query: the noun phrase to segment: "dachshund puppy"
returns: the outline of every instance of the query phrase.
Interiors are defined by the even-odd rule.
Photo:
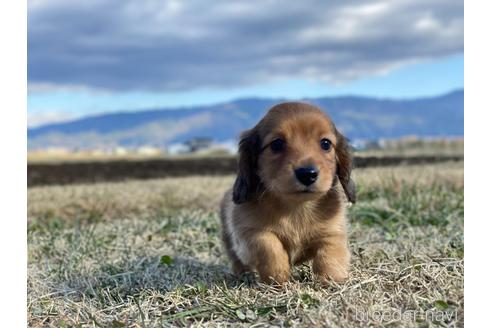
[[[330,279],[339,282],[347,279],[349,270],[350,254],[348,249],[344,193],[350,202],[355,203],[355,186],[350,177],[352,164],[347,141],[337,130],[330,118],[319,108],[305,103],[289,102],[274,106],[255,127],[242,133],[239,148],[238,174],[232,190],[227,191],[221,203],[221,215],[224,244],[232,264],[233,273],[238,276],[247,271],[256,270],[263,282],[276,282],[282,284],[290,278],[291,266],[311,260],[314,274],[324,283]]]

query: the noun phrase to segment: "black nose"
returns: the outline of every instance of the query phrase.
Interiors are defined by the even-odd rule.
[[[303,185],[308,186],[312,184],[317,180],[318,174],[318,170],[313,167],[301,167],[294,170],[296,177]]]

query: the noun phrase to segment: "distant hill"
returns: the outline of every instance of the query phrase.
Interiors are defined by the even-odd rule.
[[[170,144],[181,143],[194,137],[209,137],[218,142],[236,139],[241,131],[253,126],[272,105],[287,100],[283,99],[242,99],[227,103],[189,108],[144,110],[140,111],[105,114],[78,119],[70,122],[51,124],[28,129],[28,149],[41,149],[49,147],[82,148],[111,147],[121,146],[126,147],[136,147],[144,145],[163,147]],[[464,136],[464,90],[459,90],[440,96],[407,100],[385,99],[352,96],[319,98],[301,100],[316,104],[327,111],[337,125],[350,140],[361,140],[387,138],[396,138],[410,135],[420,137],[451,137]]]

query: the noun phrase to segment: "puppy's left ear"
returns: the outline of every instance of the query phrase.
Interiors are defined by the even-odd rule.
[[[336,154],[337,166],[336,173],[346,195],[348,200],[352,203],[356,203],[356,194],[355,185],[351,177],[351,173],[353,165],[353,159],[349,149],[348,140],[336,129],[336,136],[337,140],[336,149],[335,148]]]

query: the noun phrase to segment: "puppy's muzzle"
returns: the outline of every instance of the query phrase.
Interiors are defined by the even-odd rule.
[[[302,183],[303,185],[308,186],[312,184],[317,180],[319,171],[316,168],[312,167],[301,167],[294,170],[295,175],[298,181]]]

